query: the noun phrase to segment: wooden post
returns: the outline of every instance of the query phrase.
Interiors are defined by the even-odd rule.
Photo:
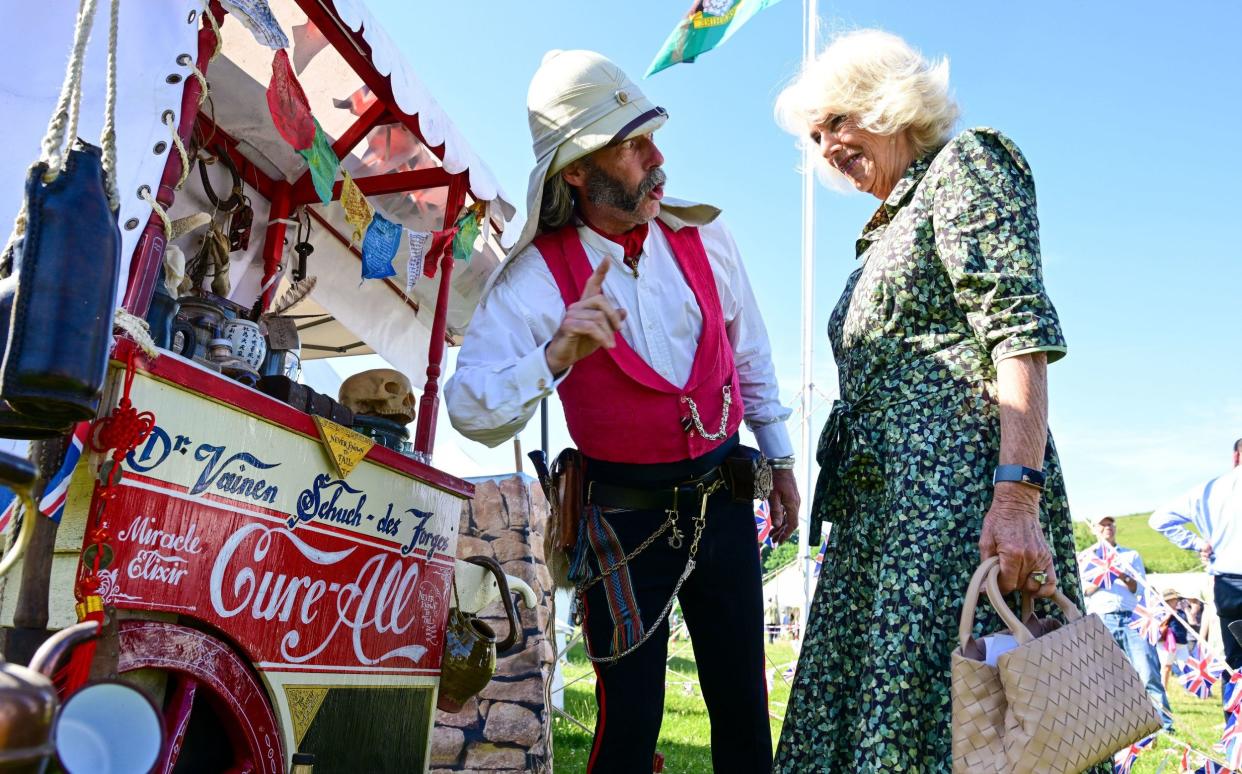
[[[439,378],[441,374],[441,364],[444,354],[448,307],[451,294],[451,278],[454,261],[451,248],[441,259],[439,288],[433,322],[428,357],[427,380],[421,398],[414,447],[415,451],[422,453],[429,464],[433,452],[439,404]],[[451,228],[464,204],[467,188],[467,172],[455,176],[448,189],[443,228]]]

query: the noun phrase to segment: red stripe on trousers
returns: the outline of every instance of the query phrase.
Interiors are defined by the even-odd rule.
[[[606,723],[606,699],[605,688],[601,673],[596,663],[592,661],[592,667],[596,675],[599,694],[598,700],[599,712],[595,737],[587,768],[587,774],[593,770],[596,762]],[[584,609],[583,627],[584,631],[584,647],[589,656],[591,650],[587,641],[589,637],[587,621],[590,617],[589,606],[584,593],[581,598]]]

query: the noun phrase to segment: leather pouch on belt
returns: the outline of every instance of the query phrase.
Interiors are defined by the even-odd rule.
[[[555,530],[555,546],[562,551],[572,552],[577,542],[579,523],[581,519],[583,504],[585,460],[582,454],[575,448],[567,448],[560,453],[553,464],[551,472],[557,500],[557,508]]]
[[[725,478],[731,488],[733,503],[751,503],[755,500],[768,498],[772,489],[772,472],[767,460],[759,450],[739,444],[724,461],[722,466]]]

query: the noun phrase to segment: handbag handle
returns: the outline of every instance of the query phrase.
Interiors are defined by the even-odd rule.
[[[991,557],[982,561],[972,577],[965,596],[959,626],[959,645],[965,648],[972,634],[977,603],[981,591],[985,592],[990,602],[1019,644],[1027,644],[1035,639],[1022,621],[1030,617],[1033,610],[1033,597],[1022,591],[1022,620],[1018,618],[1008,604],[999,588],[999,557]],[[1072,601],[1057,589],[1051,597],[1065,615],[1067,620],[1072,622],[1082,617],[1082,613]]]
[[[74,42],[57,105],[41,143],[42,157],[48,167],[44,175],[44,183],[51,183],[62,171],[68,152],[62,152],[67,133],[71,144],[77,132],[81,98],[83,63],[98,0],[81,0],[74,33]],[[116,184],[116,138],[115,125],[117,52],[119,0],[111,0],[107,63],[105,116],[100,143],[103,154],[103,166],[106,190],[110,206],[115,211],[120,207]]]

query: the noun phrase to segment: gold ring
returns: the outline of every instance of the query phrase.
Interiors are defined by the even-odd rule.
[[[1031,579],[1036,581],[1041,586],[1047,583],[1048,577],[1047,573],[1043,571],[1039,571],[1029,574]]]

